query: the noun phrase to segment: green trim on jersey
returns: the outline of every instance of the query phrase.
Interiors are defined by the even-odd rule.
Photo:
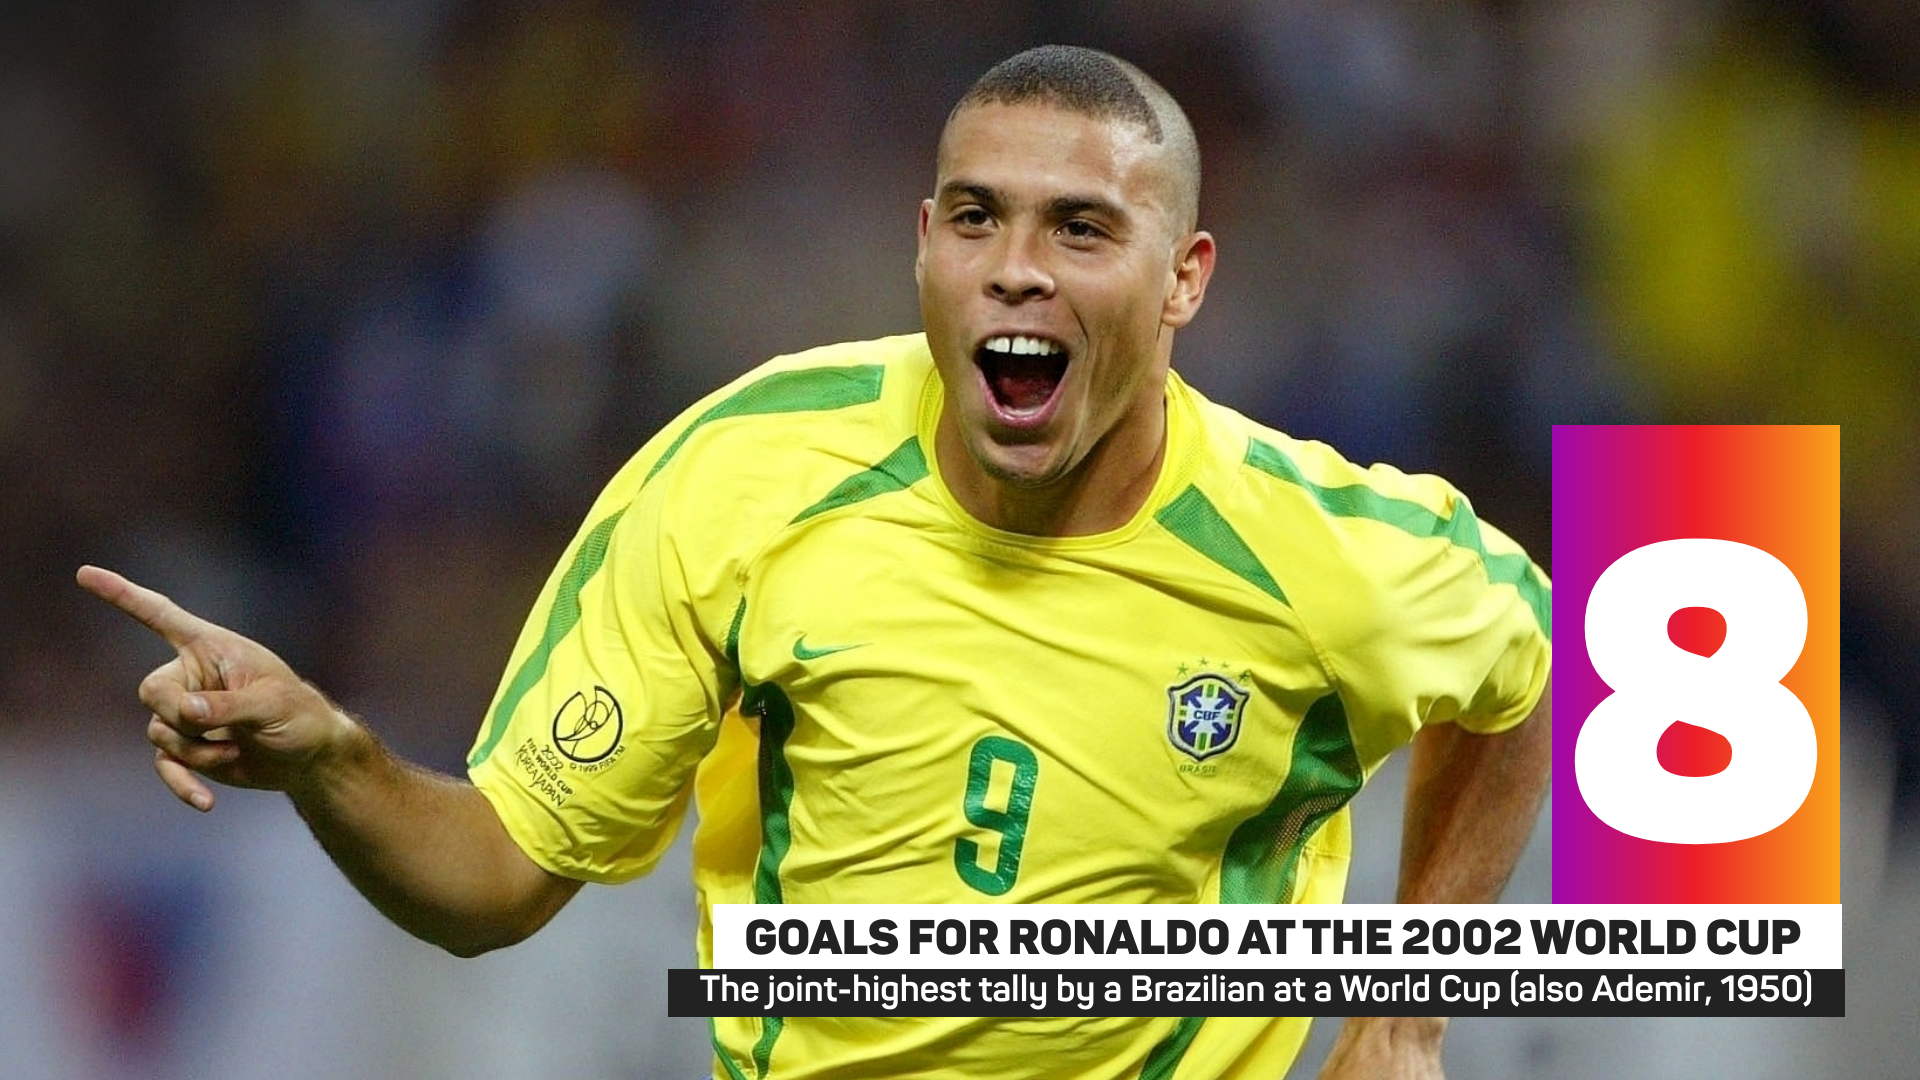
[[[791,845],[790,814],[795,785],[792,772],[784,747],[794,728],[794,712],[790,701],[776,685],[768,684],[748,689],[742,707],[756,709],[760,716],[759,760],[762,820],[762,841],[754,876],[755,904],[779,904],[784,902],[779,867]],[[750,1052],[758,1078],[767,1076],[771,1054],[784,1026],[784,1018],[770,1015],[763,1020],[762,1033]]]
[[[794,789],[793,774],[785,756],[785,744],[795,725],[792,703],[776,685],[749,687],[742,708],[757,710],[761,716],[760,749],[762,828],[763,841],[755,873],[755,902],[781,904],[783,892],[779,879],[779,866],[791,844],[790,813]],[[929,468],[917,438],[911,436],[875,465],[840,482],[829,494],[791,519],[795,524],[826,511],[905,489],[929,475]],[[738,665],[738,636],[745,612],[744,597],[736,611],[727,646],[728,656]],[[821,369],[839,372],[859,369]]]
[[[895,491],[900,491],[929,476],[929,467],[917,437],[909,437],[885,458],[869,468],[842,481],[828,495],[801,512],[792,521],[797,523],[821,513]]]
[[[776,685],[768,684],[748,688],[742,708],[757,711],[761,718],[759,746],[762,819],[762,843],[753,879],[756,904],[782,904],[784,891],[779,878],[779,867],[791,845],[791,808],[795,781],[785,755],[785,743],[792,733],[795,721],[792,703]],[[826,496],[791,519],[794,524],[824,512],[906,488],[929,475],[929,468],[916,436],[907,439],[881,461],[841,482]],[[784,1017],[769,1016],[764,1019],[761,1035],[750,1052],[758,1076],[765,1077],[770,1067],[770,1056],[784,1028]],[[727,655],[738,665],[739,634],[746,608],[744,597],[737,608],[728,636]],[[873,384],[876,394],[879,382],[877,374]],[[831,371],[859,369],[821,369]]]
[[[1229,840],[1222,866],[1220,903],[1284,903],[1290,901],[1300,856],[1308,837],[1357,793],[1365,779],[1351,738],[1346,711],[1337,694],[1329,694],[1314,702],[1302,720],[1293,741],[1292,761],[1278,794],[1265,809],[1236,828]]]
[[[738,603],[731,621],[724,647],[725,655],[737,671],[739,664],[738,648],[740,632],[746,610],[746,601],[744,595]]]
[[[512,681],[501,695],[491,718],[487,738],[470,754],[468,768],[476,767],[490,755],[506,732],[513,714],[524,697],[544,676],[555,648],[577,624],[581,613],[579,596],[586,583],[604,564],[612,532],[625,513],[623,509],[610,515],[591,530],[580,545],[560,582],[539,644],[515,674]]]
[[[795,788],[793,773],[785,752],[786,742],[794,730],[795,718],[791,701],[777,685],[769,683],[748,688],[742,703],[743,710],[756,710],[760,717],[759,748],[759,784],[761,795],[762,841],[754,878],[754,902],[760,904],[779,904],[784,902],[783,889],[779,877],[779,868],[791,845],[790,812]]]
[[[719,1035],[713,1018],[709,1017],[709,1026],[710,1040],[716,1060],[724,1067],[728,1080],[748,1080],[731,1058]]]
[[[1383,495],[1362,483],[1331,489],[1308,480],[1292,459],[1272,445],[1251,439],[1245,463],[1267,474],[1300,487],[1323,509],[1334,516],[1367,518],[1389,525],[1417,537],[1439,537],[1480,557],[1491,583],[1513,585],[1531,610],[1544,636],[1551,641],[1551,598],[1531,571],[1531,560],[1523,554],[1489,554],[1482,541],[1479,524],[1468,503],[1462,500],[1453,516],[1445,518],[1416,503]]]
[[[782,903],[777,866],[790,845],[789,812],[794,788],[791,770],[784,758],[784,744],[794,725],[791,703],[773,685],[749,687],[742,698],[741,711],[758,711],[761,717],[760,748],[760,780],[762,815],[762,844],[755,875],[755,900],[759,903]],[[770,1016],[763,1019],[761,1036],[750,1051],[756,1077],[765,1077],[770,1067],[770,1054],[784,1027],[784,1017]],[[740,632],[747,608],[744,596],[737,605],[725,643],[726,654],[737,670]],[[746,1080],[724,1051],[716,1031],[713,1037],[716,1051],[727,1066],[731,1080]]]
[[[756,1076],[764,1078],[770,1069],[770,1058],[773,1048],[784,1028],[784,1018],[779,1016],[767,1016],[762,1022],[762,1033],[751,1052],[756,1071]]]
[[[1276,581],[1247,544],[1199,489],[1190,485],[1155,515],[1155,519],[1189,547],[1283,603],[1289,602]]]
[[[1157,1044],[1149,1055],[1140,1075],[1140,1080],[1168,1080],[1177,1068],[1191,1044],[1205,1022],[1206,1017],[1187,1017],[1180,1019],[1168,1037]]]
[[[711,421],[748,415],[831,410],[878,401],[886,370],[880,364],[781,371],[755,381],[708,409],[681,431],[650,468],[641,488],[662,470],[694,432]],[[521,700],[543,678],[555,647],[577,625],[580,616],[579,593],[604,562],[612,531],[626,511],[622,508],[601,521],[582,542],[560,583],[540,643],[518,670],[495,707],[486,736],[467,761],[469,770],[486,760],[496,748]]]
[[[708,409],[681,431],[648,472],[646,480],[651,480],[675,455],[692,434],[709,422],[733,417],[764,414],[831,410],[878,401],[882,388],[884,369],[881,365],[860,365],[856,366],[812,368],[776,372],[750,384]]]

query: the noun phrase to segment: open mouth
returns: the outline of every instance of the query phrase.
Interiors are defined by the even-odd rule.
[[[989,338],[979,347],[976,360],[995,404],[1011,418],[1027,418],[1039,415],[1052,400],[1066,373],[1069,357],[1064,347],[1059,342],[1027,335],[1002,335]]]

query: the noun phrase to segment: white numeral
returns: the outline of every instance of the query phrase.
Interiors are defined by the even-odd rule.
[[[1792,817],[1812,789],[1818,742],[1805,704],[1780,683],[1799,657],[1806,641],[1808,617],[1804,591],[1789,568],[1762,549],[1731,541],[1695,538],[1657,542],[1627,553],[1606,569],[1593,586],[1585,617],[1586,644],[1595,672],[1615,691],[1600,702],[1583,724],[1575,748],[1576,779],[1589,808],[1607,825],[1636,837],[1668,843],[1713,844],[1743,840],[1772,830]],[[1733,746],[1730,765],[1712,776],[1678,776],[1663,769],[1656,755],[1660,737],[1676,720],[1716,731]],[[1716,608],[1726,620],[1726,640],[1711,656],[1699,656],[1672,643],[1666,626],[1673,611],[1690,606]]]

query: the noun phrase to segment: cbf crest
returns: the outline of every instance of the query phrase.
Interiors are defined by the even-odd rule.
[[[1174,746],[1198,762],[1224,752],[1236,743],[1241,729],[1244,707],[1250,695],[1225,676],[1211,673],[1202,673],[1168,689],[1169,706],[1168,739]]]

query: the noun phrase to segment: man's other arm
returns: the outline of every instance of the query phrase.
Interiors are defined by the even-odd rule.
[[[1528,840],[1550,780],[1552,759],[1551,675],[1528,719],[1504,732],[1481,736],[1450,722],[1421,729],[1411,747],[1397,896],[1399,903],[1490,903],[1498,900]],[[1396,1080],[1431,1080],[1442,1076],[1441,1050],[1448,1019],[1442,1017],[1354,1017],[1344,1023],[1322,1071],[1322,1080],[1392,1077]]]
[[[151,712],[147,733],[161,780],[178,798],[205,812],[214,806],[214,792],[202,777],[233,786],[283,791],[350,882],[391,920],[409,932],[458,955],[470,956],[522,940],[547,922],[579,889],[581,882],[552,874],[533,862],[510,837],[487,799],[472,784],[410,765],[390,753],[370,732],[264,646],[186,611],[166,597],[95,566],[80,569],[78,584],[155,631],[177,654],[142,681],[138,695]]]

